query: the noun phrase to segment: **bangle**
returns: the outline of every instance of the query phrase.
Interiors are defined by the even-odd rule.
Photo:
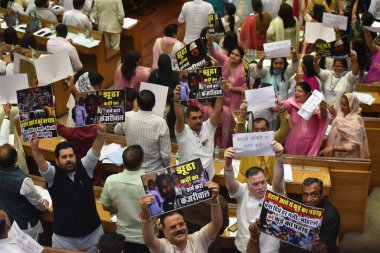
[[[249,241],[250,241],[254,243],[258,243],[258,239],[255,239],[251,237],[250,236]]]

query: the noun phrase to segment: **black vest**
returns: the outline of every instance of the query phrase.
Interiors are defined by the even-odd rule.
[[[72,237],[82,237],[86,236],[98,228],[101,222],[97,212],[93,188],[93,179],[89,177],[80,160],[79,159],[77,166],[73,182],[62,169],[57,166],[52,187],[48,188],[53,204],[53,232],[58,235]]]
[[[27,176],[17,167],[13,167],[11,168],[0,168],[0,209],[3,209],[8,215],[11,221],[15,220],[21,229],[26,230],[28,227],[28,222],[33,227],[37,224],[40,215],[40,211],[33,206],[27,199],[27,198],[20,194],[20,190],[23,182]]]

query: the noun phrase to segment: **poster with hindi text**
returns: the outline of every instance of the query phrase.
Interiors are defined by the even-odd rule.
[[[344,59],[349,57],[350,55],[350,45],[347,36],[345,36],[340,39],[331,42],[327,42],[321,39],[316,40],[314,45],[316,53],[317,53],[322,56],[329,57],[336,59]]]
[[[210,62],[210,59],[207,54],[206,45],[204,45],[203,41],[200,37],[198,39],[185,46],[177,52],[176,53],[176,57],[179,67],[180,70],[188,70],[201,68],[206,65]]]
[[[210,35],[217,36],[224,36],[226,32],[225,33],[224,25],[223,25],[220,13],[213,13],[208,15],[208,32]]]
[[[274,140],[274,131],[267,131],[265,132],[257,132],[245,133],[233,134],[233,147],[235,151],[237,156],[273,156],[276,154],[273,150],[272,143]]]
[[[323,209],[304,205],[291,199],[268,190],[267,189],[260,216],[259,231],[274,237],[287,243],[310,251],[314,240],[319,233],[322,222],[324,211]]]
[[[152,216],[156,216],[204,201],[211,198],[211,191],[204,185],[208,180],[206,172],[202,166],[200,158],[158,170],[143,174],[141,178],[146,193],[151,195],[156,199],[149,207]]]

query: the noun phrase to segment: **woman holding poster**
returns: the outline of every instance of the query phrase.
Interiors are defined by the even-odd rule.
[[[299,110],[307,100],[311,94],[311,88],[309,84],[305,82],[301,82],[296,85],[294,96],[283,102],[286,109],[290,115],[290,119],[292,128],[285,142],[285,153],[287,154],[313,156],[317,156],[330,118],[326,108],[327,106],[326,102],[322,101],[319,107],[315,111],[312,117],[308,121],[301,117],[298,113]]]

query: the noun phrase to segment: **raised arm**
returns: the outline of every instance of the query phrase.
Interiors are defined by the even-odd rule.
[[[98,133],[96,138],[92,146],[92,151],[94,155],[94,156],[98,157],[100,156],[100,152],[104,144],[106,131],[106,127],[104,124],[98,123],[97,125],[97,129]]]
[[[140,214],[141,222],[141,227],[144,241],[146,245],[152,253],[159,252],[160,248],[160,243],[159,239],[155,236],[153,228],[151,222],[151,215],[149,210],[149,206],[153,203],[155,199],[152,195],[148,194],[149,195],[144,195],[140,200],[140,205],[142,210]]]
[[[236,194],[239,188],[239,183],[236,179],[234,175],[234,170],[232,166],[232,160],[235,156],[235,152],[233,148],[231,147],[230,147],[225,150],[224,156],[225,162],[224,171],[224,175],[226,186],[230,195],[232,196]]]
[[[259,240],[260,233],[259,231],[258,224],[259,220],[257,218],[256,221],[250,224],[249,227],[250,236],[247,247],[246,253],[260,253]]]
[[[357,59],[357,55],[356,51],[352,50],[351,51],[350,59],[351,63],[351,70],[354,75],[357,75],[358,74],[360,69]]]
[[[375,44],[374,44],[371,36],[369,31],[365,28],[363,28],[364,31],[364,35],[367,46],[371,52],[371,53],[375,52],[377,48]]]
[[[284,171],[282,155],[284,150],[283,146],[279,143],[275,141],[272,143],[273,149],[275,152],[275,156],[274,173],[272,185],[274,192],[281,194],[284,194],[284,181],[283,183]]]
[[[223,218],[220,203],[218,198],[219,190],[219,186],[217,183],[213,182],[206,182],[206,186],[210,189],[212,193],[211,204],[211,221],[212,222],[208,223],[207,230],[209,237],[213,240],[215,240],[217,236],[218,236],[222,226],[223,222]]]
[[[45,172],[48,170],[48,165],[42,153],[39,148],[38,143],[39,145],[39,139],[38,141],[37,137],[34,137],[31,142],[31,144],[32,154],[35,161],[39,170],[44,173]]]
[[[218,125],[220,116],[222,112],[223,101],[223,97],[217,97],[215,104],[214,111],[210,117],[210,123],[216,128]]]
[[[247,102],[245,99],[240,106],[240,111],[236,121],[235,130],[234,128],[235,133],[246,133],[247,131],[246,127],[247,111]]]
[[[4,114],[4,119],[3,119],[0,131],[0,145],[2,145],[6,143],[9,143],[9,129],[10,119],[11,107],[10,103],[6,103],[8,104],[3,104]]]
[[[175,127],[175,131],[180,134],[183,130],[185,125],[184,113],[182,108],[179,102],[180,100],[180,87],[178,84],[175,89],[173,94],[174,104],[174,109],[176,117]]]

